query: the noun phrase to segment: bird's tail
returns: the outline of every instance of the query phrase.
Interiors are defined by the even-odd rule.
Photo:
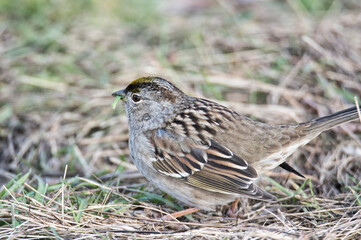
[[[332,114],[327,116],[315,119],[308,122],[303,123],[305,126],[304,131],[307,132],[313,132],[317,134],[332,128],[341,124],[347,122],[355,120],[359,117],[358,112],[356,107],[352,107]]]

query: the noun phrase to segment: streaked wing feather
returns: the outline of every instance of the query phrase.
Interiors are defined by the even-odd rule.
[[[153,167],[162,174],[177,178],[182,178],[188,184],[205,190],[227,194],[245,194],[255,198],[268,199],[273,199],[272,195],[268,194],[257,187],[253,182],[257,177],[257,172],[248,163],[237,156],[230,150],[213,140],[202,142],[192,141],[186,138],[162,129],[158,129],[153,135],[153,141],[149,141],[154,144],[155,149],[156,160],[152,162]]]
[[[207,154],[201,149],[198,147],[206,148],[206,146],[197,145],[191,141],[187,141],[186,139],[181,136],[171,133],[163,129],[158,129],[154,134],[152,141],[149,141],[154,145],[155,151],[156,161],[152,162],[153,167],[158,171],[166,175],[178,178],[184,178],[202,169],[204,165],[207,161]]]

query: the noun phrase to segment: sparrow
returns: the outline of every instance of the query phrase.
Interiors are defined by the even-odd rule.
[[[124,102],[129,128],[129,142],[130,156],[141,174],[153,184],[168,194],[190,206],[205,210],[215,210],[216,206],[226,204],[241,196],[268,201],[277,200],[274,196],[257,186],[255,182],[260,175],[279,166],[298,175],[303,176],[285,162],[290,155],[323,132],[339,125],[359,118],[357,108],[353,107],[319,118],[302,123],[275,125],[253,120],[217,103],[205,99],[188,96],[170,82],[160,77],[143,77],[133,81],[124,89],[111,94]]]

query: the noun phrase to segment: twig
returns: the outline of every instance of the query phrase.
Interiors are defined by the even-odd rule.
[[[354,99],[355,99],[356,106],[358,113],[360,121],[361,123],[361,114],[358,101],[357,97],[355,95]]]
[[[62,209],[62,220],[64,223],[64,192],[65,184],[64,184],[66,177],[68,166],[67,164],[65,167],[63,179],[62,184],[62,207],[61,205]]]

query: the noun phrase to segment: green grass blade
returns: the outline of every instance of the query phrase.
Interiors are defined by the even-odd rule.
[[[88,201],[87,203],[87,199],[83,198],[80,200],[80,204],[78,208],[78,212],[75,219],[76,222],[80,222],[79,221],[82,215],[83,211],[87,205]]]
[[[292,193],[288,190],[275,181],[273,179],[266,176],[263,177],[266,179],[273,185],[278,189],[284,193],[288,196],[292,196],[294,194]]]
[[[7,184],[6,186],[9,191],[9,192],[13,192],[19,188],[22,188],[22,186],[29,176],[31,172],[31,168],[28,172],[17,180],[14,179]],[[4,188],[0,193],[0,199],[1,199],[9,194]]]

